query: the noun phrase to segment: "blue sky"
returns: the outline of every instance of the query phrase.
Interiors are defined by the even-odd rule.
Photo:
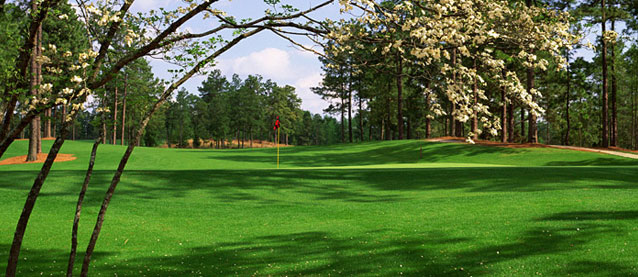
[[[319,84],[321,80],[321,64],[314,54],[297,49],[289,42],[267,31],[262,32],[241,42],[220,56],[215,66],[229,79],[234,73],[244,77],[251,74],[258,74],[281,85],[291,85],[296,87],[297,93],[302,100],[302,109],[311,111],[313,113],[321,113],[329,104],[312,93],[310,88]],[[228,15],[232,15],[238,18],[257,18],[263,16],[265,10],[270,7],[259,0],[255,1],[239,0],[223,0],[213,4],[213,7],[225,11]],[[181,2],[176,0],[137,0],[132,7],[133,12],[146,11],[160,7],[172,7]],[[206,19],[197,18],[183,26],[190,31],[199,32],[215,27],[219,24],[216,19]],[[335,3],[313,13],[313,18],[320,19],[329,18],[333,19],[342,17],[339,11],[340,7]],[[163,61],[150,59],[156,77],[170,80],[171,76],[166,70],[172,67]],[[197,88],[206,77],[202,76],[194,76],[184,86],[190,93],[197,93]],[[305,9],[324,1],[314,0],[299,0],[295,1],[286,1],[300,9]],[[313,45],[308,39],[300,39],[299,42],[304,45]]]

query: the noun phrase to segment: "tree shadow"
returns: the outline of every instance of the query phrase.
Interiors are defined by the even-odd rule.
[[[68,249],[47,248],[46,246],[36,248],[23,246],[20,253],[20,257],[17,270],[17,276],[37,276],[46,275],[61,276],[66,275],[67,266],[69,257],[70,245]],[[11,244],[0,244],[0,272],[5,272],[8,258],[9,251]],[[117,256],[119,252],[95,251],[93,255],[93,260],[98,260],[105,259],[110,257]],[[75,271],[79,272],[84,257],[84,253],[81,249],[76,258],[75,267]]]
[[[297,199],[280,197],[287,194],[300,195],[318,201],[337,201],[367,203],[398,202],[413,199],[414,195],[404,192],[414,192],[421,193],[434,190],[456,190],[470,192],[524,192],[577,189],[638,189],[635,181],[638,177],[638,173],[635,169],[627,167],[514,167],[474,168],[399,168],[331,170],[327,169],[301,170],[191,170],[169,171],[126,171],[115,195],[146,199],[185,198],[192,192],[208,196],[222,202],[252,201],[266,205],[274,203],[281,205],[296,203]],[[74,202],[85,173],[81,171],[52,171],[41,193],[41,197],[73,196],[59,198],[63,201]],[[86,205],[99,205],[112,176],[112,171],[95,171],[86,198]],[[26,194],[35,172],[14,172],[10,179],[0,179],[0,189],[16,190]]]

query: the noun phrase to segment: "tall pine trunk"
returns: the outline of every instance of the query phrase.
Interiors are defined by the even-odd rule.
[[[472,136],[474,140],[478,139],[478,113],[476,109],[474,109],[473,113],[472,124],[471,128]],[[475,106],[478,104],[478,82],[477,78],[474,78],[473,87],[473,102]],[[477,63],[475,58],[473,62],[473,68],[477,75],[478,74],[477,69]]]
[[[528,126],[529,127],[528,134],[528,143],[537,143],[538,141],[537,118],[535,114],[530,111],[528,118],[529,121]],[[532,93],[532,89],[534,89],[534,82],[535,74],[534,69],[530,68],[527,71],[527,91],[530,95]],[[532,98],[534,101],[537,97],[533,94]]]
[[[570,113],[570,104],[571,98],[570,100],[571,88],[571,74],[569,62],[569,54],[568,52],[567,59],[567,85],[566,89],[565,106],[566,128],[565,135],[563,139],[563,144],[565,145],[569,145],[570,141],[570,130],[571,126],[570,117],[569,111]]]
[[[118,121],[117,117],[118,113],[118,91],[117,82],[115,85],[114,98],[114,102],[113,121],[113,126],[112,143],[114,146],[117,142],[117,125]]]
[[[605,12],[606,4],[605,0],[601,0],[601,8],[602,18],[601,22],[602,30],[602,70],[602,76],[603,80],[602,87],[602,130],[601,147],[609,147],[609,137],[608,114],[608,102],[607,79],[608,78],[607,71],[607,43],[604,37],[606,30],[606,18]]]
[[[363,112],[362,103],[363,101],[360,95],[359,96],[358,106],[359,120],[360,137],[360,141],[364,141],[364,131],[363,116]],[[358,93],[360,94],[361,92],[359,91]]]
[[[403,107],[402,88],[403,79],[402,81],[403,73],[403,69],[402,58],[397,54],[397,80],[396,78],[397,86],[397,115],[398,135],[398,139],[402,141],[404,133],[403,127],[404,129],[403,115],[402,111]]]
[[[618,146],[618,129],[617,106],[617,73],[615,67],[615,41],[611,43],[611,58],[610,62],[611,72],[611,130],[611,135],[610,146]],[[611,30],[615,32],[615,20],[613,17],[611,20]]]
[[[501,99],[502,103],[501,116],[501,123],[502,129],[501,138],[501,142],[506,143],[508,140],[509,128],[508,123],[509,123],[508,119],[508,115],[506,89],[507,88],[503,87],[501,89]],[[504,80],[506,76],[506,72],[504,68],[502,71],[502,76]]]
[[[38,87],[40,84],[40,77],[38,68],[40,67],[38,60],[41,54],[41,37],[42,27],[41,24],[38,28],[34,43],[30,64],[30,93],[33,97],[37,97],[38,93]],[[31,120],[31,122],[28,153],[26,161],[33,161],[37,160],[37,154],[41,152],[41,141],[40,133],[41,129],[40,120],[40,116],[38,115]],[[32,1],[32,13],[33,15],[38,8],[38,1]]]
[[[126,116],[126,104],[128,87],[127,76],[129,75],[125,75],[124,86],[124,92],[122,102],[122,115],[121,134],[121,145],[124,145],[125,137]]]
[[[456,108],[456,104],[452,101],[450,99],[450,113],[449,117],[450,122],[450,126],[449,133],[450,131],[450,136],[454,137],[457,135],[456,132],[457,128],[456,125],[456,121],[454,117],[454,115]],[[456,68],[456,61],[457,51],[455,47],[452,52],[452,60],[451,62],[454,69]],[[453,84],[456,84],[456,72],[454,71],[452,78]]]

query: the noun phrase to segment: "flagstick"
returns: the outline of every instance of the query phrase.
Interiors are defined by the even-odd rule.
[[[277,169],[279,169],[279,128],[277,128]]]

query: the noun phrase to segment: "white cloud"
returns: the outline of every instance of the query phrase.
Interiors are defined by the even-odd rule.
[[[313,113],[323,114],[323,109],[327,107],[327,102],[322,99],[311,91],[311,88],[319,85],[323,79],[320,73],[315,72],[305,77],[299,79],[294,85],[297,93],[302,100],[302,109],[307,110]]]
[[[274,48],[267,48],[260,51],[250,53],[249,55],[228,60],[224,59],[219,59],[217,66],[223,72],[227,74],[237,74],[242,75],[259,74],[266,78],[277,79],[286,79],[286,80],[294,78],[296,74],[291,65],[289,53],[280,49]]]
[[[276,48],[266,48],[261,50],[249,53],[247,55],[234,58],[217,60],[216,68],[220,69],[224,75],[229,77],[233,74],[237,74],[243,77],[247,75],[260,75],[267,79],[271,79],[281,85],[289,84],[294,86],[298,95],[302,100],[302,109],[315,113],[323,114],[323,109],[327,106],[327,102],[323,100],[312,92],[310,88],[318,86],[322,80],[322,77],[317,64],[315,55],[308,52],[295,49],[284,50]]]

